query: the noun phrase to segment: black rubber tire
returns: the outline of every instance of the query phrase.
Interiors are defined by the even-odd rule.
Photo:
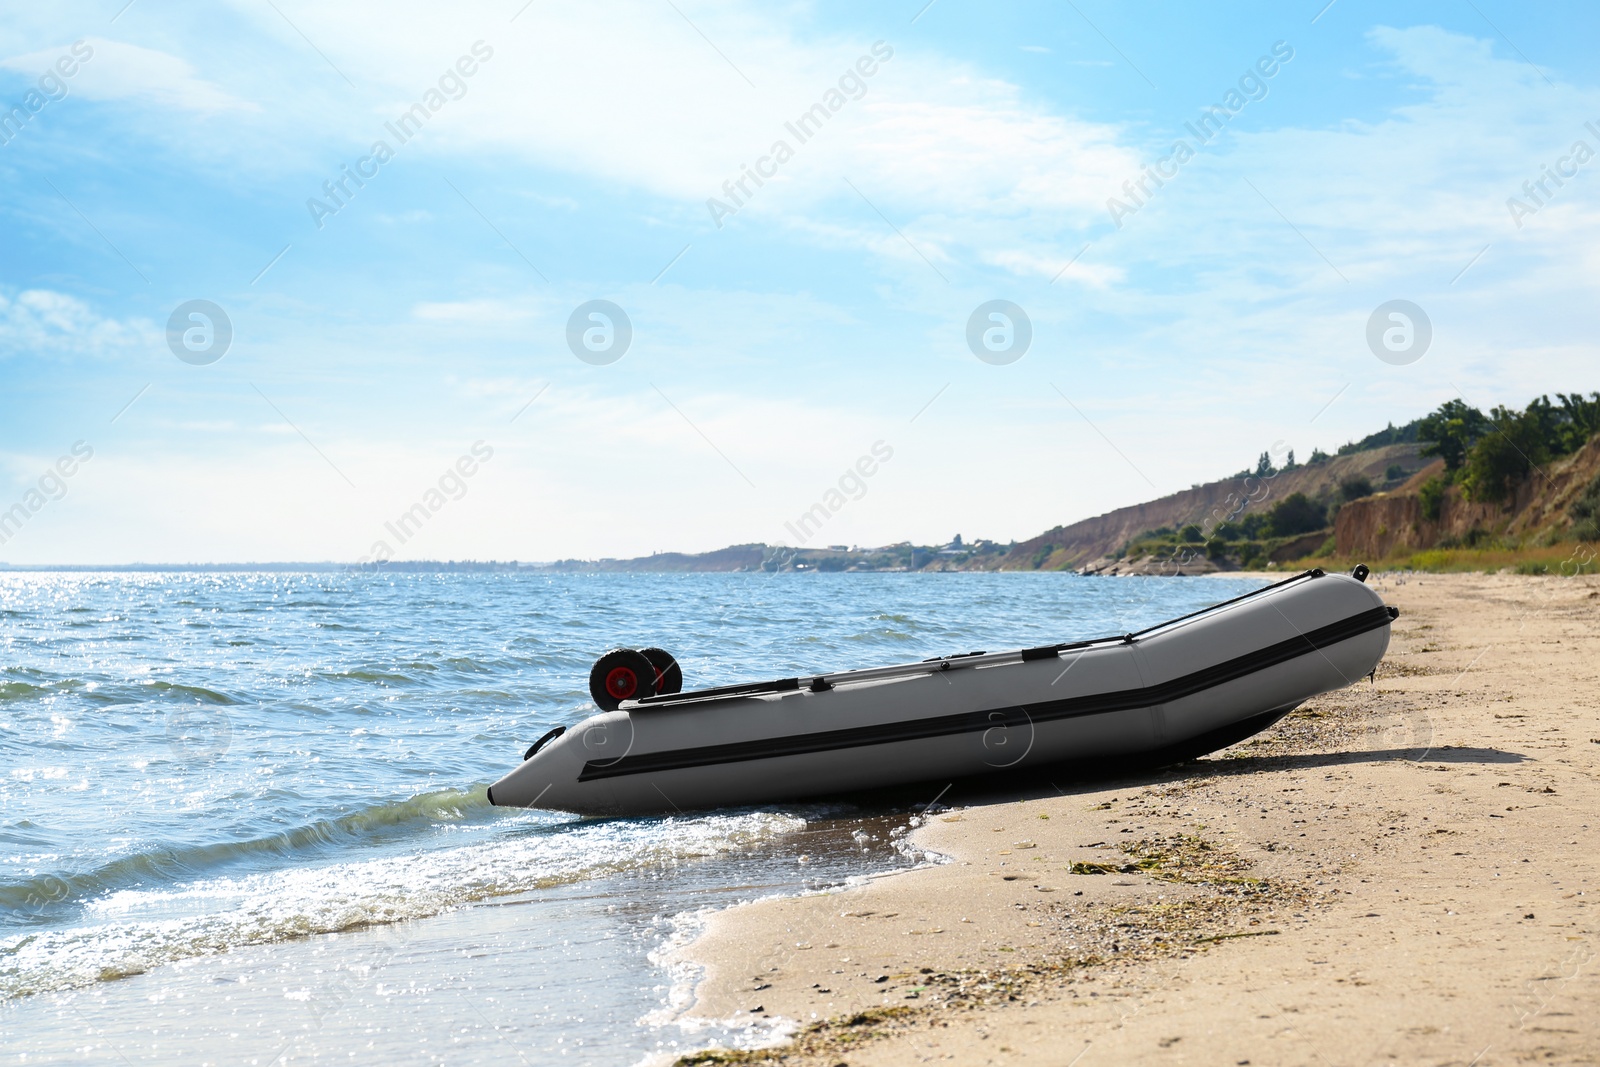
[[[608,651],[597,660],[591,670],[589,681],[591,696],[602,711],[615,711],[622,701],[655,695],[656,669],[649,659],[636,650],[618,648]]]
[[[661,695],[681,693],[683,681],[682,670],[673,656],[662,648],[650,647],[639,650],[640,654],[650,661],[656,672],[656,693]]]

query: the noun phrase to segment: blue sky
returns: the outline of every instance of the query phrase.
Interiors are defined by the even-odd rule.
[[[384,542],[397,557],[543,560],[796,540],[787,528],[880,442],[892,452],[809,544],[1018,537],[1239,470],[1277,441],[1305,456],[1462,396],[1480,406],[1596,388],[1597,162],[1573,158],[1575,141],[1600,151],[1594,9],[1494,2],[1238,4],[1225,11],[1109,4],[751,4],[698,2],[333,5],[242,0],[176,14],[147,0],[12,10],[0,25],[0,102],[25,109],[0,149],[0,509],[38,504],[0,548],[7,562],[356,560]],[[1415,302],[1433,326],[1429,350],[1403,366],[1378,360],[1366,343],[1372,311],[1393,298]],[[624,308],[634,335],[621,359],[597,366],[568,349],[568,317],[596,298]],[[196,366],[168,348],[168,317],[191,299],[221,306],[234,332],[223,358]],[[1033,330],[1025,355],[997,366],[968,350],[968,317],[990,299],[1022,307]],[[793,153],[737,203],[723,190],[782,141]],[[32,496],[45,470],[82,440],[94,456]],[[1234,109],[1204,145],[1187,129],[1210,104]],[[784,125],[831,101],[826,124],[803,143]],[[386,525],[421,502],[429,517],[402,545]],[[1123,188],[1161,160],[1170,178],[1135,201]],[[323,191],[346,167],[371,175],[338,203]],[[1570,173],[1533,203],[1521,190],[1549,167]],[[418,103],[426,119],[404,143],[387,128]],[[447,477],[478,441],[492,456]],[[1511,196],[1537,209],[1512,218]]]

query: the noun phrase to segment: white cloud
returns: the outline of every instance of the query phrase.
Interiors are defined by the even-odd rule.
[[[1043,254],[1020,250],[1005,250],[983,254],[983,261],[1003,268],[1019,276],[1034,276],[1054,280],[1069,280],[1079,282],[1092,288],[1103,290],[1126,279],[1126,271],[1118,266],[1106,264],[1088,264],[1054,252]]]
[[[1014,217],[1021,212],[1057,214],[1051,221],[1079,226],[1091,218],[1098,221],[1107,182],[1138,164],[1135,154],[1119,142],[1115,128],[1060,116],[1024,103],[1017,88],[997,81],[968,82],[959,93],[942,86],[934,99],[893,99],[874,103],[848,155],[869,168],[876,182],[892,191],[896,201],[967,217]]]
[[[43,73],[65,55],[82,56],[84,47],[92,52],[77,65],[77,72],[65,82],[69,94],[102,101],[141,101],[163,107],[204,114],[236,110],[259,110],[255,104],[236,98],[214,84],[199,78],[190,62],[169,53],[121,41],[92,37],[79,41],[76,54],[71,44],[0,60],[0,67],[28,74]]]
[[[1138,168],[1117,127],[1076,119],[965,62],[891,39],[880,44],[874,75],[861,78],[854,65],[873,50],[874,40],[800,33],[743,2],[685,6],[691,25],[670,5],[640,0],[602,9],[573,0],[533,5],[510,24],[501,4],[439,5],[414,0],[384,10],[283,1],[279,8],[238,0],[234,13],[249,24],[247,62],[227,65],[198,47],[179,56],[165,37],[136,43],[90,38],[96,54],[75,79],[72,90],[98,100],[135,99],[202,117],[232,111],[240,124],[224,142],[159,125],[149,131],[173,149],[210,163],[229,157],[259,169],[301,162],[318,141],[329,173],[425,95],[478,40],[494,52],[400,152],[454,158],[491,157],[578,176],[590,183],[592,200],[635,189],[672,201],[683,220],[709,227],[706,201],[783,138],[798,154],[751,202],[746,216],[800,231],[844,198],[854,201],[844,176],[887,207],[933,248],[981,249],[980,258],[1073,235],[1099,220],[1105,188]],[[784,128],[840,85],[861,97],[849,99],[805,145]],[[875,236],[859,245],[898,260],[907,250]],[[45,49],[11,61],[30,71],[54,60],[55,53]]]
[[[742,4],[694,5],[692,27],[669,5],[642,1],[609,8],[559,1],[534,5],[508,26],[500,7],[407,4],[378,19],[356,8],[284,4],[285,13],[371,98],[371,131],[352,131],[341,117],[339,135],[367,140],[408,108],[479,38],[494,52],[465,83],[465,94],[446,103],[405,150],[441,156],[491,152],[591,180],[597,197],[614,190],[641,190],[677,201],[687,217],[709,224],[705,201],[783,138],[798,154],[752,201],[753,214],[791,221],[841,194],[843,175],[901,205],[986,220],[1029,212],[1033,230],[1080,226],[1097,214],[1107,179],[1128,173],[1137,163],[1113,127],[1065,116],[965,63],[888,39],[879,50],[894,50],[863,83],[816,136],[803,145],[786,127],[852,74],[854,63],[872,53],[873,40],[799,36],[774,24],[768,15]],[[253,4],[240,12],[299,50],[279,17]]]
[[[0,292],[0,357],[22,355],[97,355],[157,343],[159,336],[153,323],[143,319],[117,320],[99,315],[83,301],[70,295],[46,289],[29,289],[10,297]]]
[[[537,309],[512,301],[492,299],[478,299],[468,301],[419,303],[412,310],[413,318],[432,323],[490,326],[524,322],[535,314]]]

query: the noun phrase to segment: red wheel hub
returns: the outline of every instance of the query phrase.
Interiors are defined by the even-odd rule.
[[[631,668],[619,666],[614,668],[607,673],[605,680],[606,691],[615,699],[622,700],[628,699],[634,696],[638,689],[638,677]]]

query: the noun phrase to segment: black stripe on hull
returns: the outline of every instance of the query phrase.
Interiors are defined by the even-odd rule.
[[[798,755],[983,731],[1000,726],[1015,726],[1133,710],[1168,703],[1244,677],[1386,626],[1399,614],[1391,607],[1379,606],[1340,621],[1164,683],[1148,686],[1023,705],[814,733],[625,756],[617,760],[589,761],[578,777],[579,782],[729,763]]]

